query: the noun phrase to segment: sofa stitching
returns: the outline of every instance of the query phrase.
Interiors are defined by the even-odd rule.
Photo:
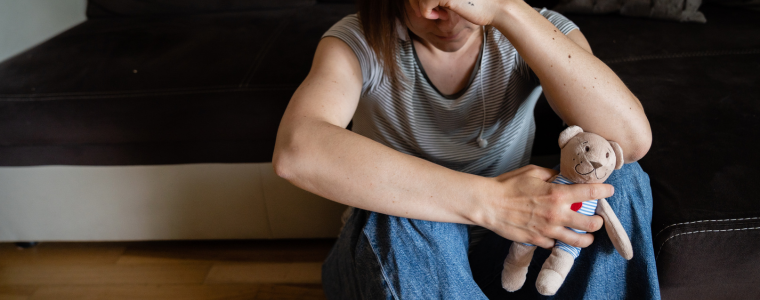
[[[199,94],[215,92],[233,92],[256,91],[264,91],[268,90],[272,91],[281,90],[293,90],[298,86],[294,85],[280,85],[278,86],[261,86],[237,88],[238,87],[227,87],[201,89],[185,88],[183,89],[132,91],[94,93],[73,93],[69,94],[65,93],[55,94],[34,94],[28,95],[18,94],[0,95],[0,102],[44,101],[78,99],[124,98],[145,96],[195,94]]]
[[[751,230],[755,230],[760,229],[760,227],[748,227],[746,228],[734,229],[712,230],[703,230],[680,233],[672,236],[665,240],[659,248],[656,257],[656,261],[658,257],[659,259],[659,255],[661,251],[664,246],[669,240],[678,236],[689,234],[697,233],[718,232],[742,231]]]
[[[70,92],[48,93],[19,94],[0,94],[0,98],[29,97],[36,97],[40,96],[44,97],[51,96],[68,96],[91,95],[104,95],[128,93],[155,92],[164,92],[183,91],[204,90],[227,89],[237,88],[237,86],[231,85],[219,85],[217,86],[194,87],[176,88],[152,89],[137,90],[115,91],[86,92]]]
[[[752,217],[748,218],[737,218],[729,219],[707,220],[701,220],[689,222],[685,222],[673,224],[669,225],[662,229],[655,235],[655,240],[657,236],[658,236],[665,230],[671,227],[681,225],[695,224],[699,223],[714,222],[738,221],[753,220],[755,220],[760,219],[760,217]]]
[[[734,55],[760,54],[760,49],[746,49],[742,50],[724,50],[710,51],[688,52],[684,52],[671,54],[647,55],[627,57],[606,59],[601,59],[607,64],[611,64],[631,62],[660,59],[676,58],[699,57],[711,56]]]

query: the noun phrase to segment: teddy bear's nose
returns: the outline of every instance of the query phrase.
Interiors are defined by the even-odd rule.
[[[591,165],[596,169],[597,168],[599,168],[603,166],[602,164],[594,161],[590,161]]]

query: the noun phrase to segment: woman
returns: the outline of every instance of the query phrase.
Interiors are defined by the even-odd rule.
[[[277,174],[303,189],[354,208],[322,270],[325,293],[332,299],[388,298],[411,299],[478,299],[535,294],[535,274],[548,253],[537,251],[525,285],[518,293],[506,293],[500,286],[501,264],[512,240],[551,249],[556,239],[584,249],[557,296],[571,298],[659,298],[651,241],[651,198],[647,176],[635,162],[646,154],[651,143],[651,130],[639,101],[606,65],[593,56],[587,40],[572,22],[552,11],[534,9],[521,0],[361,0],[358,15],[348,16],[329,29],[317,48],[312,69],[291,100],[279,128],[273,161]],[[551,106],[564,121],[618,142],[624,150],[626,165],[603,184],[556,185],[545,182],[557,171],[527,165],[533,138],[533,102],[525,100],[539,81]],[[594,232],[603,226],[600,216],[584,216],[568,209],[572,203],[607,197],[634,243],[634,258],[630,263],[617,256],[603,231],[595,244],[593,234],[578,234],[565,227]],[[469,228],[475,225],[491,230],[483,238],[472,239]],[[345,129],[353,118],[353,132]]]

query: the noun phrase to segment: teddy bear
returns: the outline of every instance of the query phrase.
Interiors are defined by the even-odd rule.
[[[548,181],[558,184],[593,183],[603,183],[614,170],[622,168],[624,163],[622,149],[617,142],[607,140],[599,135],[584,131],[578,126],[570,126],[561,132],[559,139],[559,145],[561,149],[560,173]],[[550,255],[544,263],[538,275],[536,283],[537,290],[543,295],[548,296],[554,295],[563,283],[575,260],[580,253],[580,248],[568,245],[561,241],[557,241]],[[634,256],[629,238],[616,215],[606,200],[602,199],[586,201],[572,204],[570,209],[585,215],[600,215],[603,219],[606,230],[617,252],[626,260],[630,260]],[[505,290],[513,292],[521,288],[525,281],[527,272],[536,246],[523,243],[513,242],[503,265],[502,280],[502,285]],[[569,228],[582,235],[585,231]]]

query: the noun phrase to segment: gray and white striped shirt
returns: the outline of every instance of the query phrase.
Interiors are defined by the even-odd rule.
[[[454,170],[489,177],[494,177],[528,164],[535,130],[533,111],[536,97],[528,97],[538,84],[536,77],[509,41],[495,28],[487,27],[486,42],[481,50],[482,66],[475,69],[469,85],[460,94],[450,97],[442,95],[429,81],[415,56],[413,46],[406,29],[400,25],[397,62],[400,70],[406,78],[394,82],[384,77],[382,64],[367,43],[357,15],[353,14],[346,17],[331,27],[323,36],[337,37],[345,42],[355,53],[361,66],[363,81],[361,97],[353,119],[353,131],[403,153],[422,158]],[[537,10],[565,34],[578,27],[559,13],[544,8]],[[485,126],[483,137],[488,140],[488,146],[482,149],[476,141],[484,121],[483,98],[485,102]]]

